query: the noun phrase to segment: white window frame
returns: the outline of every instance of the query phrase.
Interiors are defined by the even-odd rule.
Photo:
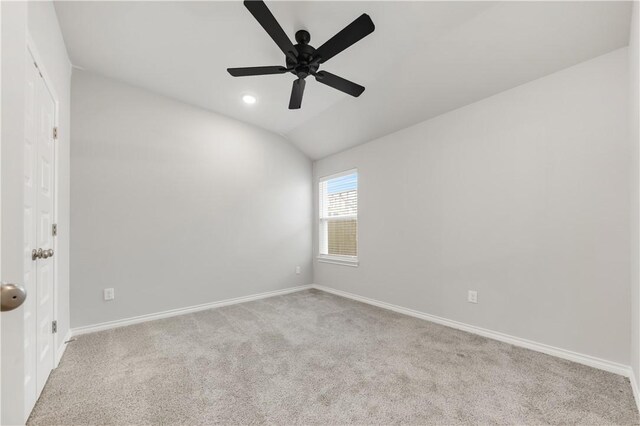
[[[359,242],[357,242],[357,251],[358,255],[352,256],[321,254],[328,249],[323,250],[322,243],[328,244],[327,238],[322,238],[321,234],[323,227],[329,220],[324,218],[320,210],[322,205],[320,185],[323,182],[356,173],[358,176],[357,197],[358,195],[358,213],[354,215],[346,215],[336,219],[342,219],[346,220],[356,218],[356,235],[359,235],[359,198],[360,176],[357,168],[353,168],[345,171],[325,176],[319,178],[317,183],[318,193],[318,226],[317,230],[318,242],[318,253],[317,258],[318,262],[335,264],[354,267],[358,267],[359,263],[358,254],[359,256]]]

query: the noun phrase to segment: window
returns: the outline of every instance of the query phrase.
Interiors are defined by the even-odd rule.
[[[319,186],[319,261],[357,266],[357,254],[358,246],[357,242],[358,196],[358,175],[356,169],[320,179]]]

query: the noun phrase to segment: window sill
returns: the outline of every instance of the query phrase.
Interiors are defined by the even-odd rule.
[[[318,256],[317,258],[318,262],[325,263],[335,264],[340,265],[354,267],[358,267],[359,263],[358,259],[356,257],[355,259],[349,258],[329,256]]]

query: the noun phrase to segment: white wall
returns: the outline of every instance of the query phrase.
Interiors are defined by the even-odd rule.
[[[630,155],[631,163],[631,302],[631,366],[633,370],[636,385],[640,384],[640,204],[640,142],[639,129],[640,125],[639,118],[640,113],[639,104],[640,91],[639,54],[640,49],[639,32],[639,4],[635,0],[633,7],[629,44],[629,55],[630,109],[629,113],[630,121],[630,139],[632,155]],[[640,406],[640,401],[636,401]]]
[[[57,218],[61,226],[56,254],[58,273],[57,316],[60,332],[55,339],[59,349],[63,345],[64,337],[69,329],[68,281],[69,248],[69,178],[70,80],[71,68],[53,6],[51,2],[24,3],[2,2],[2,135],[1,153],[2,161],[2,280],[23,284],[23,169],[25,93],[25,68],[27,57],[27,34],[31,35],[31,43],[40,55],[40,66],[45,69],[59,101],[59,128],[61,137],[58,142],[59,205]],[[2,424],[18,424],[25,421],[24,390],[23,313],[22,308],[3,314],[2,329]]]
[[[311,283],[312,164],[310,160],[282,138],[266,131],[164,97],[86,72],[74,71],[72,82],[72,174],[71,301],[72,327],[78,327]],[[103,288],[115,287],[115,301],[103,302]],[[296,265],[302,266],[302,274],[295,275]]]
[[[314,163],[315,178],[353,168],[359,169],[359,268],[314,262],[315,283],[480,327],[629,365],[630,304],[629,273],[629,161],[627,93],[628,87],[628,53],[626,47]],[[466,302],[468,289],[478,290],[478,305]]]

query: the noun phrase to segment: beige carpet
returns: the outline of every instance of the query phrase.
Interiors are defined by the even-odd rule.
[[[626,378],[321,292],[312,290],[82,336],[69,346],[58,369],[53,372],[29,420],[30,425],[79,424],[327,424],[639,424],[629,382]]]

